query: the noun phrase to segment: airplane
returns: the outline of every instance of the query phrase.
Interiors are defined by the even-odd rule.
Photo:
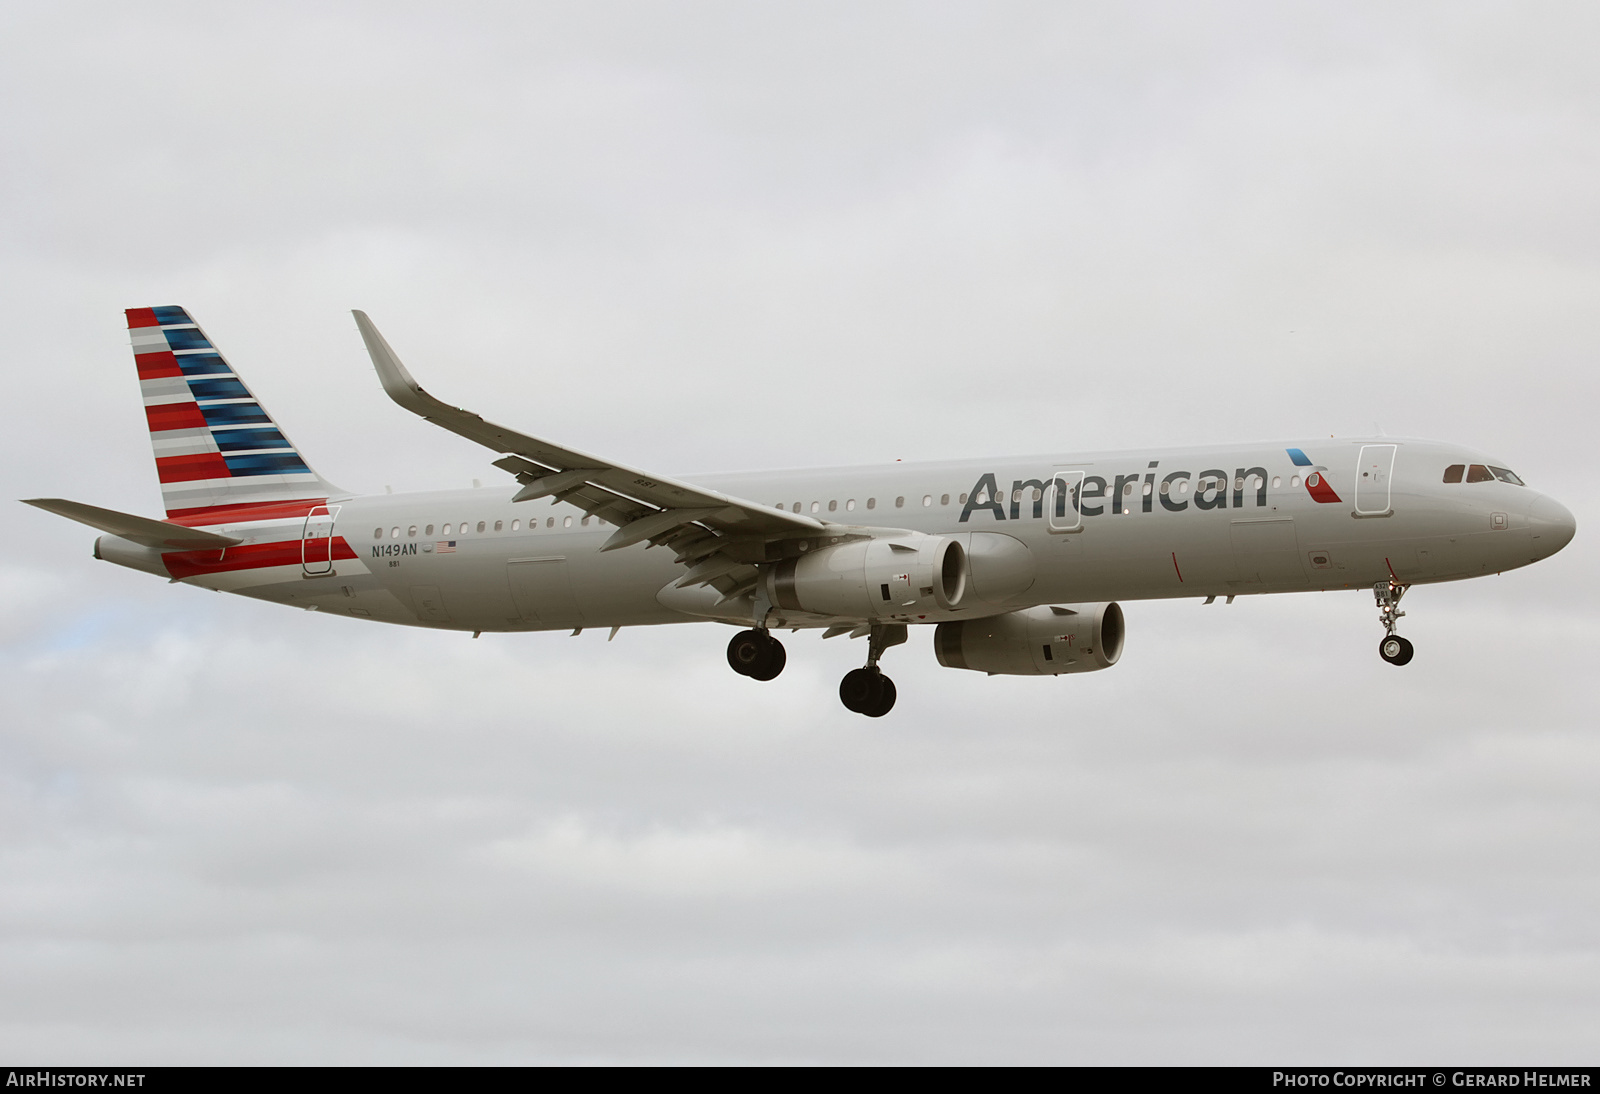
[[[364,312],[352,313],[385,393],[404,409],[497,454],[491,464],[514,480],[499,488],[382,495],[352,495],[317,474],[186,310],[168,305],[125,312],[166,512],[161,521],[58,498],[26,502],[100,530],[93,557],[182,583],[358,619],[468,633],[542,631],[712,621],[739,627],[726,652],[733,671],[760,682],[776,678],[787,660],[778,629],[867,638],[866,664],[844,675],[839,697],[849,711],[880,718],[895,705],[897,689],[878,663],[916,625],[932,625],[939,664],[994,675],[1049,676],[1104,670],[1119,662],[1127,631],[1120,601],[1351,589],[1372,591],[1384,631],[1379,655],[1393,666],[1409,663],[1415,648],[1397,632],[1401,599],[1411,586],[1498,573],[1550,557],[1575,536],[1575,519],[1563,505],[1529,487],[1500,460],[1453,444],[1381,437],[706,475],[693,483],[629,467],[502,426],[435,398],[418,384]]]

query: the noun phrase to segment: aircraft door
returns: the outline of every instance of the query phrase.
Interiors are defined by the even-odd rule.
[[[333,573],[333,558],[334,526],[336,515],[340,507],[320,505],[313,508],[306,517],[302,537],[302,567],[304,576],[325,576]]]
[[[1082,470],[1061,469],[1055,472],[1051,484],[1047,504],[1048,529],[1052,533],[1082,532],[1082,516],[1079,500],[1086,472]]]
[[[1355,512],[1361,516],[1387,516],[1392,513],[1391,482],[1397,448],[1395,444],[1363,445],[1360,451],[1355,484]]]

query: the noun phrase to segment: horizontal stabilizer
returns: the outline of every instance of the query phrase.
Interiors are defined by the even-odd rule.
[[[44,498],[40,499],[22,499],[25,503],[141,545],[159,549],[191,550],[220,549],[241,543],[242,539],[185,527],[154,519],[124,513],[63,499]]]

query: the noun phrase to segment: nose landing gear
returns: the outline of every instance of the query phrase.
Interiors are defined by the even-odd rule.
[[[1414,654],[1413,644],[1408,640],[1396,634],[1397,620],[1407,614],[1398,610],[1399,603],[1409,586],[1391,578],[1388,582],[1377,582],[1374,587],[1374,594],[1379,613],[1379,618],[1386,631],[1385,637],[1380,641],[1379,652],[1382,659],[1391,664],[1401,666],[1410,662]]]
[[[887,714],[894,706],[898,693],[892,680],[882,673],[877,663],[887,648],[907,641],[907,628],[905,624],[873,624],[869,632],[869,649],[867,666],[847,673],[841,681],[839,692],[841,701],[845,707],[853,712],[876,718]]]
[[[1398,666],[1407,664],[1413,658],[1414,648],[1410,641],[1398,635],[1390,635],[1381,640],[1379,649],[1380,655],[1387,662]]]
[[[738,633],[730,641],[727,651],[728,662],[736,673],[761,681],[770,681],[781,673],[786,663],[786,653],[783,645],[766,630],[752,628]]]

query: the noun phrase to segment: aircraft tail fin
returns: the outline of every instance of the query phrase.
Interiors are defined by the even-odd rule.
[[[179,306],[128,309],[126,315],[168,521],[189,525],[209,525],[299,513],[343,492],[316,474],[187,312]]]

